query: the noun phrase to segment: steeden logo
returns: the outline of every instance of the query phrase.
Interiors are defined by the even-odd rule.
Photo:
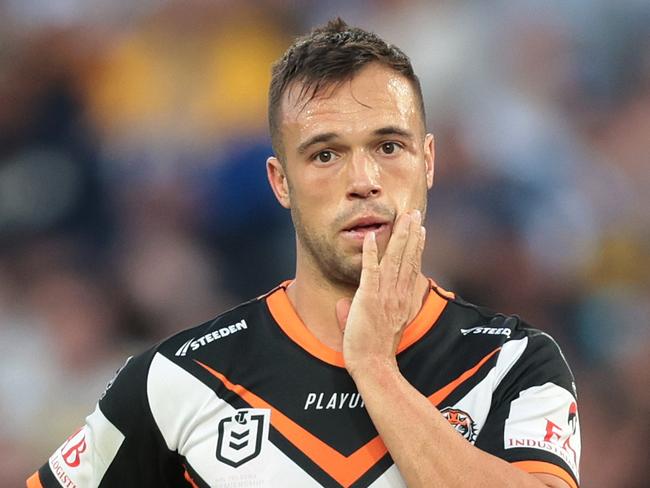
[[[488,327],[479,326],[466,329],[460,329],[460,332],[465,336],[472,334],[473,335],[479,334],[486,335],[503,335],[510,339],[511,331],[508,327],[500,328]]]
[[[194,337],[187,341],[179,348],[175,354],[176,357],[185,357],[190,349],[194,351],[205,345],[241,331],[249,328],[244,318],[238,322],[219,329],[204,335],[195,340]]]

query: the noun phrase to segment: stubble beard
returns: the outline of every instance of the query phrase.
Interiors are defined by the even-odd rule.
[[[293,206],[291,211],[298,241],[308,255],[310,260],[325,280],[331,283],[351,287],[358,288],[360,281],[362,267],[360,258],[355,263],[352,255],[347,255],[338,250],[334,244],[328,240],[326,236],[305,227],[300,210]]]
[[[359,288],[362,268],[361,251],[359,251],[357,260],[353,254],[347,254],[337,248],[333,241],[328,240],[325,233],[318,232],[314,229],[310,229],[305,226],[299,206],[291,205],[291,213],[298,241],[296,245],[302,245],[310,260],[317,269],[323,278],[331,283],[348,287]],[[365,210],[370,210],[374,213],[384,217],[392,223],[395,223],[396,211],[374,201],[373,203],[365,203],[334,219],[331,228],[340,229],[349,219]],[[427,188],[425,183],[422,189],[422,193],[419,204],[415,207],[421,211],[422,215],[426,215],[427,203]],[[382,251],[380,248],[380,260]]]

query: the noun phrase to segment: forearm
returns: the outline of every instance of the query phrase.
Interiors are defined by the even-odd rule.
[[[406,380],[400,373],[395,362],[372,362],[353,368],[351,372],[369,414],[381,437],[409,487],[465,487],[469,486],[494,487],[541,488],[546,486],[540,480],[500,459],[476,448],[461,437],[430,402],[411,385]]]

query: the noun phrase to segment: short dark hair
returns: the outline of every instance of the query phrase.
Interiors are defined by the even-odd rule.
[[[405,77],[411,84],[418,98],[423,124],[425,120],[424,104],[419,79],[415,74],[409,58],[398,47],[389,44],[375,34],[355,27],[349,26],[338,16],[323,26],[316,28],[306,35],[297,38],[284,54],[273,66],[269,92],[268,113],[269,128],[274,151],[279,158],[282,152],[279,123],[281,99],[288,87],[296,81],[302,84],[300,97],[306,97],[306,102],[312,99],[323,89],[352,79],[357,72],[370,63],[376,62],[394,70]]]

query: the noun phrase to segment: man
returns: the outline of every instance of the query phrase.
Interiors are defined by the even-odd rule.
[[[198,327],[180,333],[127,362],[85,422],[28,481],[28,487],[75,486],[205,486],[506,487],[577,487],[580,440],[573,378],[559,349],[550,336],[526,327],[518,318],[495,314],[465,302],[424,277],[419,268],[426,235],[422,226],[427,190],[433,185],[434,137],[426,132],[422,95],[408,57],[378,37],[337,20],[296,41],[274,67],[269,99],[269,119],[275,155],[267,160],[268,179],[280,204],[291,210],[297,238],[297,262],[295,279]]]

